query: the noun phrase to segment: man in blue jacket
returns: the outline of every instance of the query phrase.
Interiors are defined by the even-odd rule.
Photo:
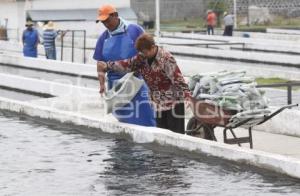
[[[116,61],[130,58],[136,55],[137,52],[134,46],[136,40],[144,31],[141,27],[135,24],[130,24],[118,16],[118,13],[115,7],[111,5],[104,5],[99,8],[97,22],[101,22],[108,29],[103,33],[102,33],[97,42],[93,58],[98,61]],[[146,126],[156,126],[154,111],[150,104],[149,99],[148,87],[144,84],[137,94],[129,104],[118,110],[114,111],[114,114],[120,122],[128,123]],[[112,88],[114,82],[122,78],[123,74],[112,71],[107,72],[108,88]],[[101,94],[105,92],[105,73],[100,70],[97,70],[100,84],[100,92]]]
[[[24,56],[28,57],[32,57],[36,58],[38,55],[37,51],[37,47],[39,42],[39,36],[37,30],[36,31],[33,27],[33,23],[31,21],[27,21],[26,23],[26,27],[27,27],[23,32],[22,38],[23,48],[23,52]]]

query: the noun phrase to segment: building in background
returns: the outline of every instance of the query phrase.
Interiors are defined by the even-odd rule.
[[[37,22],[41,22],[52,21],[55,23],[56,29],[67,30],[86,30],[88,37],[98,37],[101,31],[106,30],[101,23],[96,24],[97,8],[89,8],[87,9],[66,9],[32,10],[27,10],[27,17],[31,19],[32,21]],[[117,7],[117,10],[120,16],[133,23],[137,23],[137,16],[130,7]]]
[[[111,3],[115,5],[121,16],[130,21],[136,23],[137,21],[137,16],[130,7],[130,0],[90,0],[86,1],[80,0],[0,0],[0,27],[5,20],[8,31],[8,37],[11,39],[19,39],[22,31],[25,27],[26,19],[30,19],[36,22],[43,22],[51,20],[56,24],[56,28],[64,30],[86,30],[88,36],[98,36],[105,28],[100,24],[96,24],[95,22],[97,14],[97,9],[103,4]]]
[[[9,38],[19,38],[21,33],[24,28],[26,17],[30,18],[35,21],[42,21],[53,20],[60,29],[86,29],[88,36],[97,36],[104,28],[94,23],[94,19],[97,13],[97,9],[101,4],[110,3],[115,5],[119,11],[121,16],[130,21],[137,22],[137,15],[142,24],[145,21],[152,25],[155,18],[155,0],[69,0],[0,0],[0,28],[7,25],[8,31],[7,33]],[[233,6],[233,0],[160,0],[160,16],[161,20],[182,20],[201,17],[204,18],[209,4],[215,5],[219,2],[223,2],[229,5],[227,11],[232,12]],[[248,6],[254,6],[261,8],[268,9],[270,14],[283,15],[289,17],[300,17],[300,0],[286,0],[282,1],[274,0],[236,0],[237,4],[237,11],[239,16],[248,17],[249,13]]]

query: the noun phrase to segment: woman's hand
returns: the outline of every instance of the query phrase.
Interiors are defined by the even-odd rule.
[[[137,56],[136,54],[136,59],[135,59],[137,63],[140,63],[144,61],[145,59],[146,61],[146,59],[145,55],[141,52],[138,52]]]

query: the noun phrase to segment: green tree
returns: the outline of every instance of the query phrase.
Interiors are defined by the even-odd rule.
[[[224,12],[228,10],[230,6],[228,3],[228,1],[222,0],[210,0],[208,3],[207,8],[214,11],[217,17],[217,26],[221,26],[221,19],[224,13]]]

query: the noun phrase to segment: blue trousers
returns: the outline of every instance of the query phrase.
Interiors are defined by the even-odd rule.
[[[52,48],[45,48],[45,52],[46,56],[47,59],[51,59],[56,60],[56,48],[54,47]]]

